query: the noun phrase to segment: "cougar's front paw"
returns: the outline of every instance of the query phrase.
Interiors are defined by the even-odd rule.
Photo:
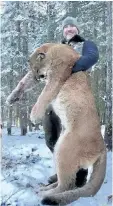
[[[42,120],[40,116],[40,113],[37,108],[36,104],[35,104],[32,109],[31,111],[30,118],[30,119],[33,124],[37,124],[41,122]]]
[[[11,93],[7,98],[6,101],[6,105],[9,105],[7,106],[11,105],[17,101],[19,101],[23,95],[23,92],[24,84],[25,83],[21,82],[19,84]]]

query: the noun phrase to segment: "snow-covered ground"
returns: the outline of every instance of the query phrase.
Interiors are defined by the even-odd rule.
[[[5,128],[3,131],[3,137],[2,146],[3,144],[2,154],[3,158],[2,163],[2,173],[0,178],[1,180],[1,206],[37,206],[41,205],[40,200],[36,192],[42,183],[46,184],[47,180],[50,175],[54,174],[55,170],[51,152],[49,150],[45,144],[43,129],[36,132],[29,133],[25,136],[19,136],[20,132],[18,128],[13,128],[13,136],[7,136]],[[110,206],[112,205],[111,201],[108,201],[108,196],[112,194],[112,154],[111,152],[108,152],[107,157],[107,170],[105,179],[103,184],[101,188],[97,194],[93,197],[89,198],[81,198],[69,205],[75,206],[73,205],[80,206]]]

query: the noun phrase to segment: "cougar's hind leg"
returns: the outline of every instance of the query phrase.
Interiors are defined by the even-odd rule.
[[[45,133],[45,136],[46,144],[49,148],[52,151],[50,152],[54,152],[54,148],[57,141],[60,135],[61,129],[61,124],[60,119],[55,113],[52,106],[53,105],[49,105],[49,106],[46,111],[44,120],[43,125]],[[81,187],[86,184],[87,180],[87,178],[88,170],[82,169],[80,169],[77,173],[77,175],[75,179],[75,186],[77,187]],[[48,179],[48,183],[52,184],[53,183],[57,181],[57,176],[56,174],[52,176]]]
[[[46,191],[54,188],[57,187],[58,183],[59,182],[55,182],[55,183],[47,185],[48,186],[40,187],[40,191]]]
[[[86,183],[87,181],[88,169],[82,169],[84,168],[80,169],[79,169],[76,175],[75,180],[75,187],[83,187]],[[50,184],[57,182],[57,174],[54,175],[49,177],[48,182]]]
[[[87,184],[83,187],[78,189],[70,190],[56,194],[50,195],[50,196],[48,195],[43,198],[41,203],[43,204],[50,205],[66,205],[71,203],[81,197],[90,197],[95,195],[99,190],[104,180],[106,171],[106,151],[103,151],[97,159],[95,163],[94,162],[94,158],[92,159],[93,167],[93,171],[91,175],[90,179]]]
[[[75,180],[75,187],[81,187],[85,185],[87,181],[88,169],[82,169],[84,168],[80,169],[79,169],[76,175]],[[57,174],[53,174],[55,175],[49,177],[48,182],[50,184],[57,182]]]
[[[56,194],[62,192],[67,191],[67,190],[75,188],[75,182],[76,174],[80,167],[80,162],[79,158],[75,150],[74,150],[75,152],[73,154],[73,146],[71,138],[72,136],[72,134],[64,133],[59,139],[57,144],[56,145],[55,150],[55,154],[56,168],[58,180],[58,185],[56,188],[46,191],[43,195],[47,196],[48,195]],[[68,140],[70,139],[71,140],[70,143]]]
[[[49,106],[46,111],[45,116],[43,123],[43,125],[45,133],[45,138],[46,144],[51,151],[52,152],[54,152],[54,148],[57,141],[60,135],[61,129],[61,124],[60,119],[55,113],[53,109],[52,105],[49,105]],[[75,179],[75,186],[77,187],[81,187],[86,184],[88,171],[89,170],[81,169],[77,172],[77,175]],[[56,174],[52,176],[48,179],[48,183],[52,184],[53,183],[57,181],[57,176]]]

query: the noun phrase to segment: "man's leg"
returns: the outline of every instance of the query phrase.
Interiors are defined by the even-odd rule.
[[[54,150],[54,148],[57,141],[59,137],[61,130],[61,126],[60,119],[55,113],[52,107],[52,105],[49,105],[49,106],[46,111],[45,116],[43,123],[43,125],[45,133],[45,138],[46,144],[49,148],[51,151],[52,153]]]

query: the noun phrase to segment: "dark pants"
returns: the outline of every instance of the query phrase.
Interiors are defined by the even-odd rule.
[[[45,133],[45,138],[46,144],[52,153],[54,152],[54,148],[56,143],[58,139],[62,128],[60,119],[55,113],[51,105],[50,105],[46,111],[45,116],[43,123],[43,125]],[[75,182],[77,187],[81,187],[86,183],[87,179],[88,170],[82,169],[80,169],[77,173]]]
[[[61,123],[60,119],[55,113],[53,110],[52,106],[50,105],[46,111],[45,116],[43,123],[43,125],[45,133],[45,138],[46,144],[49,148],[52,151],[50,152],[54,152],[54,148],[57,141],[59,137],[61,130]]]

